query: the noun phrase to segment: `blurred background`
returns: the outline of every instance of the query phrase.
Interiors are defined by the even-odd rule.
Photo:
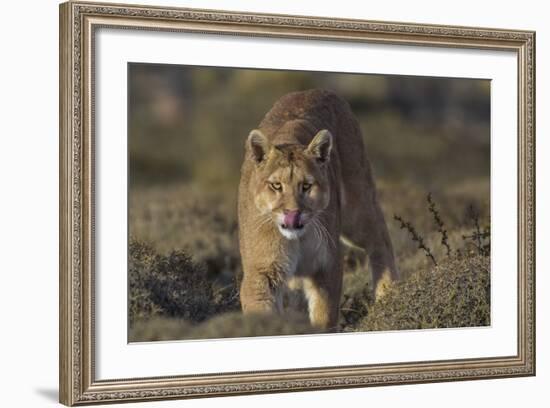
[[[314,88],[325,88],[336,92],[349,102],[360,123],[369,156],[379,179],[416,183],[429,189],[451,182],[488,176],[489,157],[490,81],[482,80],[285,71],[277,71],[143,64],[131,64],[129,70],[130,92],[129,122],[130,176],[131,187],[180,182],[194,182],[233,187],[238,183],[244,141],[250,130],[256,126],[278,98],[289,92]]]
[[[447,229],[451,246],[462,247],[464,237],[474,227],[470,211],[473,207],[485,226],[489,224],[490,192],[490,81],[486,80],[222,68],[145,64],[129,64],[129,231],[131,242],[145,243],[151,252],[165,257],[173,251],[181,251],[204,270],[216,293],[229,286],[234,289],[241,273],[237,238],[236,197],[245,140],[251,129],[255,128],[277,99],[289,92],[317,88],[332,90],[348,101],[360,124],[367,153],[373,168],[381,203],[392,238],[400,269],[405,277],[430,264],[428,259],[393,218],[396,214],[413,224],[437,256],[445,253],[432,216],[427,209],[426,196],[431,193]],[[155,315],[181,317],[181,311],[166,312],[168,306],[152,306],[144,313],[139,303],[145,295],[134,296],[134,309],[140,319]],[[224,305],[195,320],[201,321],[228,310],[238,310],[238,295],[235,303],[235,293],[224,293]],[[368,282],[361,278],[349,292]],[[349,270],[358,268],[350,263]]]

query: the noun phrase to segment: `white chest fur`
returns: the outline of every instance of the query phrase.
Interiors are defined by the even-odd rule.
[[[298,240],[293,241],[292,249],[289,254],[287,265],[287,277],[304,277],[312,275],[318,270],[328,264],[329,257],[331,256],[331,242],[324,240],[319,241],[315,235],[306,234],[305,236]]]

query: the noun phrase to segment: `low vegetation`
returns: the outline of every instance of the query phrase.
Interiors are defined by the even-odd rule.
[[[367,314],[359,320],[354,329],[361,331],[382,330],[396,330],[485,326],[490,324],[490,285],[489,258],[478,254],[467,254],[469,255],[447,259],[431,269],[420,270],[394,285],[383,298],[367,307]]]
[[[196,225],[201,225],[201,231],[194,235],[195,224],[176,223],[180,228],[180,234],[173,233],[181,242],[162,235],[152,242],[160,242],[165,251],[133,238],[129,247],[129,307],[130,341],[142,341],[303,334],[317,332],[309,324],[299,295],[290,292],[286,304],[301,305],[301,310],[293,310],[283,316],[259,316],[245,317],[240,312],[238,289],[241,273],[238,263],[238,247],[227,244],[237,239],[232,228],[222,228],[235,223],[221,211],[188,212],[181,208],[175,214],[194,214]],[[463,219],[445,224],[444,217],[431,194],[425,200],[421,199],[417,214],[425,213],[426,218],[417,216],[414,223],[399,215],[387,219],[393,234],[399,237],[395,242],[403,279],[390,286],[385,296],[377,302],[373,300],[368,266],[360,263],[353,252],[347,252],[345,260],[344,291],[341,304],[340,332],[485,326],[490,324],[490,230],[481,221],[481,212],[470,205],[465,206]],[[202,252],[200,239],[211,235],[219,238],[212,241],[218,249],[206,248]],[[156,217],[175,217],[167,208],[157,211]],[[170,249],[168,242],[177,242],[182,249]],[[182,190],[169,192],[170,196],[185,196]],[[166,234],[166,231],[150,229],[150,234]],[[147,213],[142,200],[140,212]]]
[[[137,241],[131,241],[129,248],[130,257],[129,262],[129,319],[131,327],[136,321],[158,317],[183,319],[192,323],[199,323],[220,313],[239,309],[238,296],[235,285],[220,287],[215,280],[208,279],[206,269],[202,264],[194,262],[188,255],[180,251],[174,251],[165,256],[157,253],[149,246]]]

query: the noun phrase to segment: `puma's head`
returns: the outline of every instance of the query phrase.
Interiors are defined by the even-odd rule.
[[[327,169],[332,147],[332,134],[327,130],[322,130],[317,133],[308,146],[297,144],[272,145],[260,130],[253,130],[247,140],[247,159],[254,162],[254,174],[251,180],[255,204],[260,213],[275,224],[283,236],[288,239],[297,239],[307,230],[309,225],[318,223],[316,217],[328,206],[330,198],[329,183]]]

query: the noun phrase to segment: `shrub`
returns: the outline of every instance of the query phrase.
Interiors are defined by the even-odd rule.
[[[441,262],[432,269],[420,270],[410,276],[405,280],[394,283],[386,295],[370,306],[366,317],[357,326],[357,330],[396,330],[485,326],[490,324],[490,258],[477,254],[468,254],[467,256],[451,258]]]
[[[411,241],[417,248],[417,255],[407,257],[407,268],[410,272],[400,280],[392,284],[385,296],[375,302],[369,289],[370,282],[365,281],[366,268],[356,268],[343,286],[349,289],[350,283],[359,288],[345,293],[341,311],[342,318],[341,326],[343,331],[395,330],[484,326],[490,324],[490,227],[482,228],[478,212],[470,205],[467,212],[468,224],[473,228],[473,232],[462,229],[448,230],[431,195],[427,195],[427,207],[434,225],[425,239],[412,223],[399,216],[393,216],[400,228],[408,233]]]
[[[194,262],[188,255],[181,251],[174,251],[166,255],[157,254],[149,245],[133,240],[129,244],[129,314],[130,326],[138,320],[148,319],[156,316],[165,317],[175,317],[192,322],[200,322],[218,313],[238,308],[238,299],[235,286],[218,289],[208,277],[204,265]]]

